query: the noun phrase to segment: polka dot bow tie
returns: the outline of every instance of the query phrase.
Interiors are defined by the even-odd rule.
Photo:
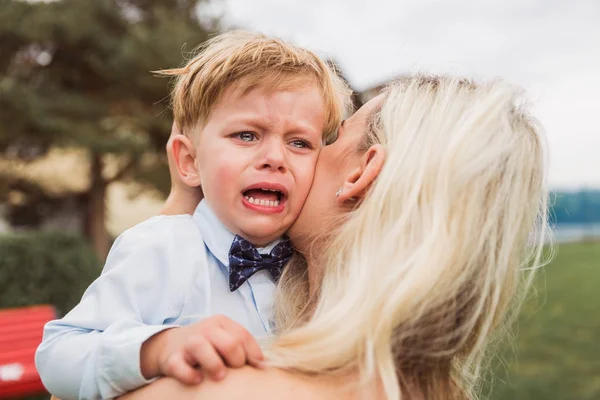
[[[285,238],[273,248],[270,254],[265,254],[261,255],[253,244],[236,234],[229,252],[229,268],[230,266],[229,281],[230,291],[232,292],[236,290],[253,275],[260,270],[268,270],[275,281],[277,281],[285,264],[290,260],[293,252],[289,239]]]

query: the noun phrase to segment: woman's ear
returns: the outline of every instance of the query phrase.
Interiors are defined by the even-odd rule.
[[[196,165],[196,149],[192,141],[186,136],[182,134],[178,134],[172,138],[172,147],[173,157],[178,175],[183,183],[190,187],[196,187],[201,186],[201,178]]]
[[[382,170],[385,160],[386,152],[382,144],[375,144],[369,148],[361,158],[361,166],[350,173],[337,197],[339,203],[343,203],[356,200],[361,199]]]

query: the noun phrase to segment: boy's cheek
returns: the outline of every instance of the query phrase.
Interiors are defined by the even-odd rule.
[[[311,155],[311,157],[306,157],[302,160],[298,160],[293,167],[292,171],[294,176],[295,176],[296,184],[299,185],[308,178],[308,179],[312,179],[312,175],[314,175],[314,173],[318,159],[318,153],[316,153]]]
[[[303,205],[307,198],[312,186],[314,177],[315,165],[313,164],[306,165],[306,166],[296,178],[296,190],[295,190],[300,206],[304,206]]]

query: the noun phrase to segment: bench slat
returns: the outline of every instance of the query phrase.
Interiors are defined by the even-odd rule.
[[[36,348],[41,343],[45,323],[55,318],[55,312],[52,306],[35,306],[0,310],[0,398],[10,398],[46,392],[35,367],[34,359]]]

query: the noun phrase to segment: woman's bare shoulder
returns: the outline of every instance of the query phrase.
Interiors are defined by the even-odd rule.
[[[286,398],[287,400],[302,399],[321,398],[323,394],[321,386],[305,378],[290,374],[278,369],[271,368],[264,370],[260,370],[249,367],[239,369],[230,370],[228,376],[221,382],[211,382],[206,385],[206,392],[214,395],[214,399],[230,398],[233,399],[242,399],[246,400],[250,398],[271,399],[277,399]]]
[[[306,379],[295,376],[276,369],[259,370],[251,367],[246,367],[238,369],[231,369],[222,381],[216,382],[207,380],[196,386],[187,386],[169,378],[162,378],[145,387],[125,395],[120,398],[127,400],[150,399],[159,399],[182,400],[193,399],[204,400],[229,399],[233,400],[240,399],[275,399],[286,398],[286,400],[320,398],[327,398],[329,390],[321,385],[313,384]]]

